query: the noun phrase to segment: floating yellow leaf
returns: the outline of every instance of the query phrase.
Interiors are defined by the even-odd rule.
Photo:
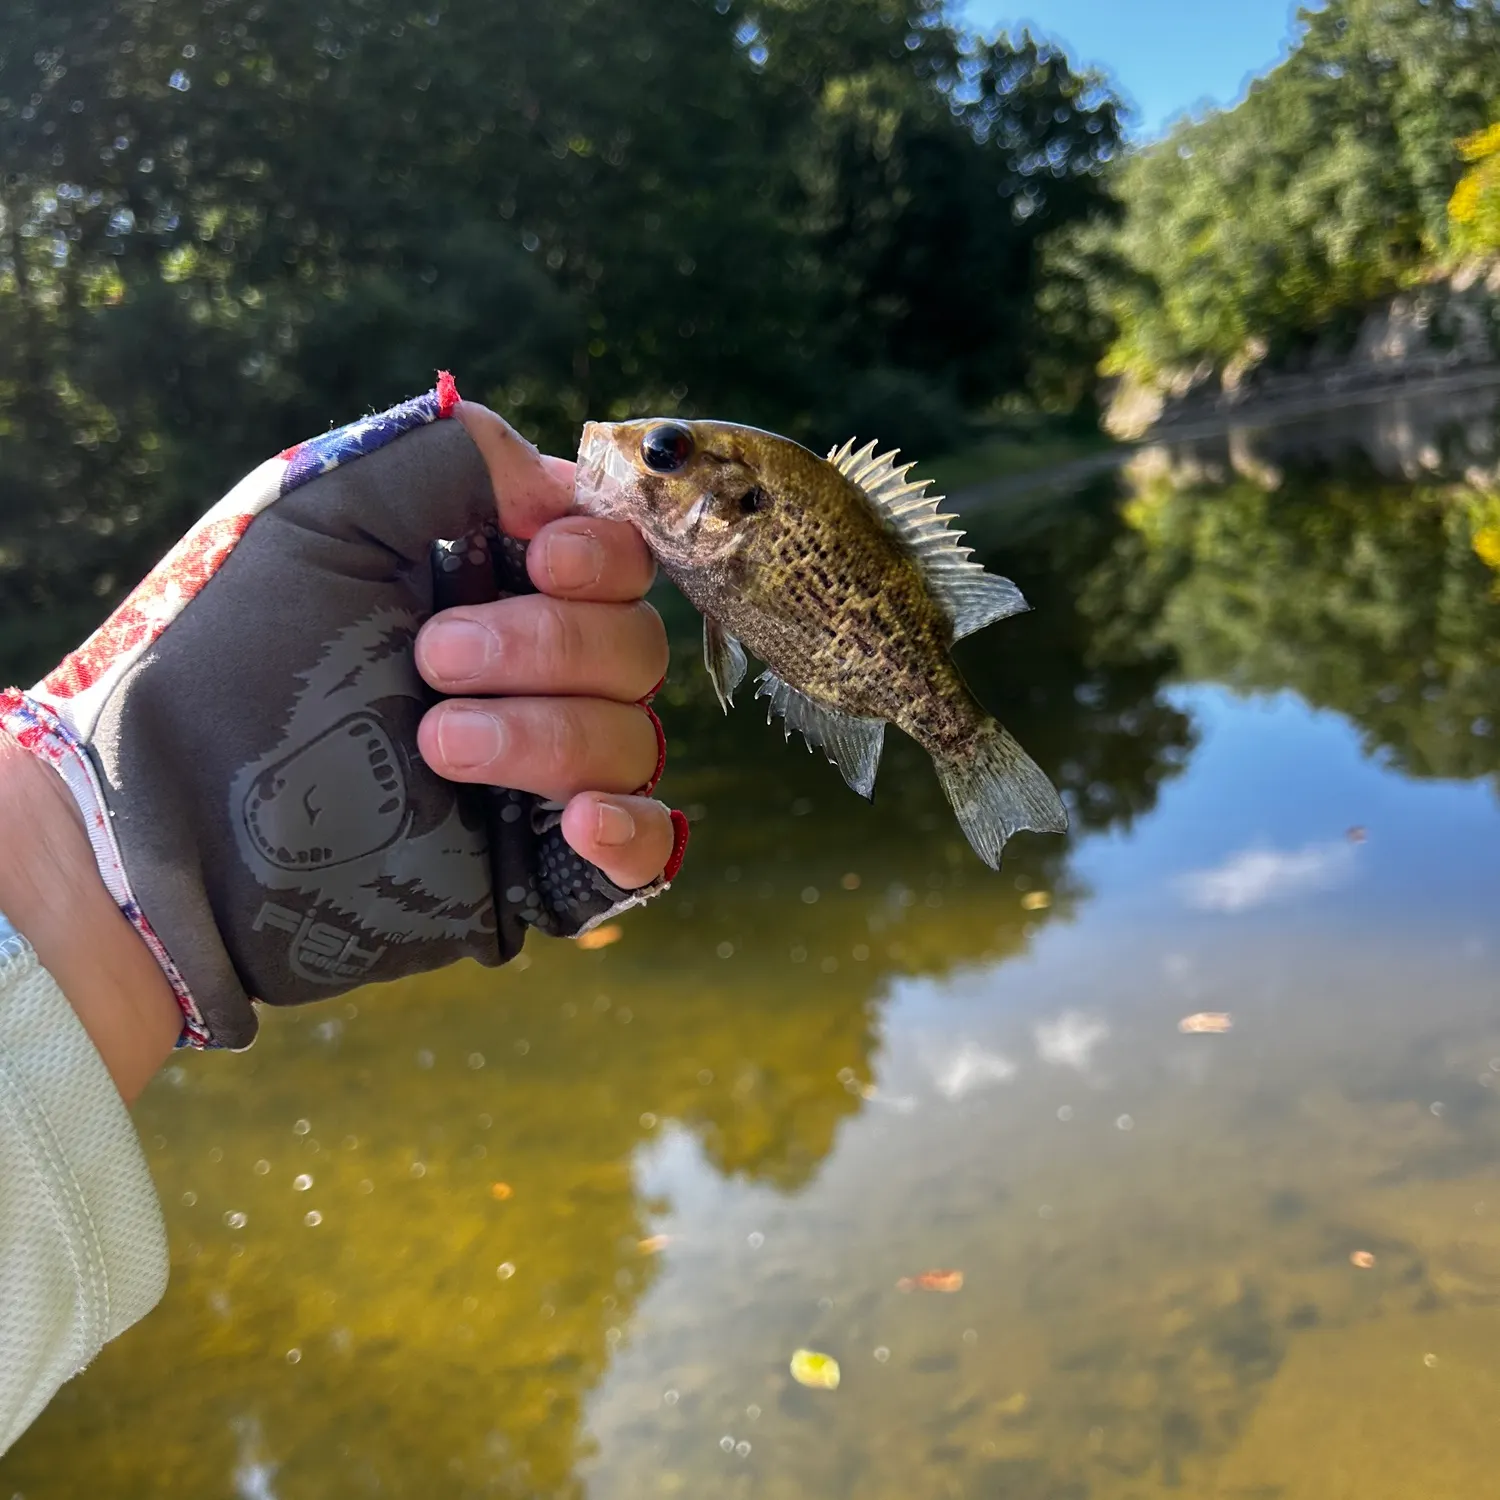
[[[506,1201],[513,1196],[513,1189],[510,1184],[498,1180],[491,1185],[491,1196],[497,1201]]]
[[[1180,1032],[1188,1034],[1220,1034],[1232,1030],[1232,1016],[1227,1013],[1202,1012],[1185,1017],[1178,1023]]]
[[[924,1271],[913,1277],[902,1277],[896,1282],[897,1289],[906,1292],[918,1289],[942,1293],[955,1293],[962,1289],[964,1282],[964,1273],[960,1270],[941,1269]]]
[[[1022,910],[1035,911],[1047,909],[1051,904],[1052,898],[1049,892],[1042,891],[1032,891],[1022,896],[1021,901]]]
[[[800,1348],[793,1355],[790,1362],[790,1373],[798,1383],[809,1388],[833,1390],[838,1388],[840,1381],[840,1366],[832,1356]]]
[[[623,928],[618,924],[608,924],[580,934],[576,940],[577,947],[586,951],[591,951],[605,948],[620,940],[623,935]]]

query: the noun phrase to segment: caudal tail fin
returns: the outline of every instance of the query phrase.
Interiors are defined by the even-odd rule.
[[[938,774],[965,834],[977,854],[993,869],[999,870],[1005,842],[1019,829],[1062,834],[1068,827],[1068,814],[1051,782],[1001,724],[990,719],[963,754],[953,757],[933,756]]]

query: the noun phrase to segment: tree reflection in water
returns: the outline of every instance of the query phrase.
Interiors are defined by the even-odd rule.
[[[798,1192],[812,1180],[870,1081],[882,997],[893,974],[937,974],[1022,953],[1037,925],[1069,919],[1083,895],[1068,875],[1068,839],[1017,839],[999,877],[973,861],[921,751],[892,742],[873,809],[846,792],[834,769],[765,726],[750,705],[724,719],[697,662],[697,617],[665,598],[678,666],[662,705],[673,747],[666,793],[697,820],[689,867],[671,897],[630,918],[620,943],[596,953],[536,942],[524,972],[450,971],[305,1013],[274,1014],[250,1057],[186,1059],[144,1102],[139,1117],[168,1210],[175,1280],[165,1307],[108,1353],[4,1463],[5,1478],[28,1496],[75,1492],[86,1472],[98,1493],[204,1494],[246,1463],[244,1417],[281,1466],[278,1496],[336,1472],[355,1494],[409,1475],[441,1473],[446,1493],[578,1494],[579,1411],[660,1263],[643,1248],[657,1205],[639,1201],[631,1167],[636,1148],[673,1124],[694,1133],[720,1172]],[[1037,612],[969,643],[963,663],[976,688],[1057,778],[1075,810],[1075,835],[1122,826],[1145,812],[1192,744],[1187,721],[1160,694],[1166,657],[1098,658],[1074,583],[1108,556],[1120,529],[1105,495],[1079,500],[1064,526],[981,539],[1032,594]],[[139,1377],[142,1369],[191,1369],[191,1381],[174,1395]],[[1022,893],[1048,891],[1048,909],[1024,910]]]
[[[971,522],[989,564],[1020,582],[1037,609],[965,644],[960,660],[978,692],[1057,779],[1076,815],[1070,839],[1018,838],[998,878],[973,862],[921,752],[893,736],[873,809],[847,793],[834,769],[765,726],[749,704],[724,719],[697,661],[697,619],[664,594],[678,664],[662,705],[673,749],[666,794],[696,819],[690,862],[672,897],[628,918],[617,944],[594,952],[541,943],[500,976],[465,967],[307,1012],[274,1015],[248,1058],[185,1058],[146,1099],[139,1118],[168,1211],[175,1279],[166,1305],[65,1394],[0,1468],[0,1483],[35,1500],[78,1494],[196,1496],[255,1486],[284,1500],[326,1493],[582,1496],[592,1447],[583,1412],[666,1262],[711,1251],[653,1241],[671,1204],[646,1198],[635,1170],[640,1148],[673,1131],[689,1134],[718,1175],[786,1195],[809,1192],[874,1080],[883,1006],[897,976],[939,976],[1019,959],[1043,927],[1080,916],[1089,891],[1070,863],[1079,841],[1143,819],[1194,750],[1194,727],[1170,690],[1174,680],[1219,680],[1247,692],[1291,690],[1360,724],[1370,746],[1415,775],[1494,777],[1500,706],[1500,610],[1486,537],[1496,505],[1482,454],[1457,453],[1416,480],[1363,460],[1243,438],[1138,464],[1123,500],[1109,487]],[[1070,1302],[1089,1245],[1058,1259],[1058,1297]],[[1143,1464],[1160,1446],[1141,1429]]]
[[[1494,388],[1441,400],[1362,409],[1313,423],[1147,452],[1133,466],[1124,514],[1127,529],[1085,590],[1083,606],[1104,652],[1126,656],[1154,648],[1171,654],[1187,680],[1221,682],[1243,692],[1295,691],[1312,706],[1339,711],[1361,728],[1367,749],[1414,777],[1492,777],[1500,767],[1500,449],[1496,442]]]

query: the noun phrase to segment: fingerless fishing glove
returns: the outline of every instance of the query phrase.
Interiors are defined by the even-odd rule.
[[[445,782],[427,768],[416,749],[417,724],[434,699],[414,667],[413,640],[433,610],[531,591],[522,544],[500,534],[491,479],[476,447],[452,414],[459,397],[446,375],[433,393],[286,451],[254,471],[212,508],[96,633],[29,693],[0,692],[0,726],[61,773],[81,808],[105,885],[162,965],[183,1008],[185,1044],[245,1048],[258,1029],[253,1000],[295,1005],[469,958],[494,966],[516,955],[529,927],[569,937],[663,890],[681,863],[687,824],[675,813],[675,852],[662,878],[635,893],[619,889],[563,842],[559,808],[524,794]]]

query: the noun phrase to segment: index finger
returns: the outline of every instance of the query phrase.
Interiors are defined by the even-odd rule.
[[[486,465],[495,496],[500,525],[508,535],[529,541],[545,523],[571,512],[574,504],[574,462],[544,455],[495,412],[477,403],[461,400],[454,414],[478,449]]]
[[[644,597],[655,577],[655,563],[639,532],[626,522],[576,515],[548,523],[531,542],[526,559],[529,576],[538,590],[555,598],[604,602],[630,602]]]

